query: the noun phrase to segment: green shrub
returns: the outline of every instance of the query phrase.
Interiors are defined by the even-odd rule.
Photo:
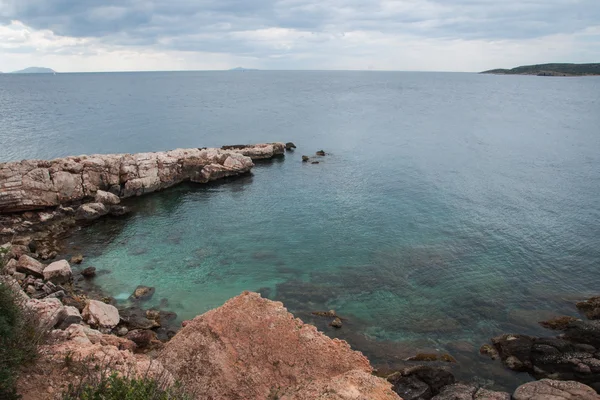
[[[36,359],[38,352],[38,345],[42,343],[45,337],[46,331],[40,327],[37,316],[31,311],[24,309],[19,299],[12,289],[5,284],[0,284],[0,399],[12,400],[19,398],[15,389],[15,384],[20,368]]]
[[[98,375],[91,374],[86,377],[78,387],[70,386],[68,392],[63,395],[63,400],[192,400],[179,385],[167,385],[162,378],[155,379],[147,378],[136,379],[121,376],[113,372],[109,375],[102,373]]]

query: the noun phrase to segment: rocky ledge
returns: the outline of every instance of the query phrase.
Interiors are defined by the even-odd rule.
[[[576,381],[590,386],[600,392],[600,297],[593,297],[588,300],[577,303],[577,308],[586,316],[588,320],[581,319],[571,316],[562,316],[546,321],[540,321],[541,326],[561,333],[557,336],[540,337],[518,334],[504,334],[491,339],[491,344],[483,345],[480,351],[494,359],[499,358],[508,369],[519,372],[526,372],[538,380],[545,378],[568,381]]]
[[[161,190],[186,181],[203,183],[230,176],[246,173],[253,167],[252,159],[265,159],[284,154],[286,144],[280,143],[254,145],[226,146],[222,149],[208,148],[180,149],[163,152],[131,154],[86,155],[61,158],[48,161],[42,160],[26,160],[18,162],[0,163],[0,213],[20,212],[83,202],[94,199],[99,191],[109,192],[120,198],[136,196]]]

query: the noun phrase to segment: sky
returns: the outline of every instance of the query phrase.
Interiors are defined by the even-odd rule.
[[[167,70],[217,70],[238,67],[265,69],[473,71],[547,62],[600,62],[600,0],[0,0],[0,71],[7,72],[31,66],[49,67],[61,72]]]

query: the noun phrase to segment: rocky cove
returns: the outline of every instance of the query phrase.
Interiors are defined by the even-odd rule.
[[[279,143],[251,146],[227,146],[221,149],[193,149],[144,154],[70,157],[51,161],[26,161],[0,165],[0,209],[2,221],[1,242],[6,253],[5,282],[23,292],[29,307],[39,310],[42,320],[56,329],[52,334],[54,343],[44,346],[42,364],[56,367],[29,371],[21,383],[25,398],[52,398],[65,379],[60,372],[66,353],[79,361],[92,356],[113,358],[122,368],[168,375],[185,384],[199,398],[280,398],[403,399],[509,399],[509,394],[489,390],[475,382],[457,383],[448,368],[453,360],[442,355],[420,354],[407,361],[408,367],[399,371],[379,371],[386,379],[376,377],[368,360],[341,340],[331,339],[289,314],[283,304],[265,299],[254,293],[245,293],[189,322],[177,333],[168,323],[172,316],[167,309],[143,309],[143,302],[152,289],[142,287],[131,296],[138,306],[119,311],[109,299],[77,284],[86,281],[81,272],[70,268],[79,260],[57,260],[62,238],[94,220],[110,214],[117,217],[128,212],[121,199],[162,190],[186,181],[202,183],[249,172],[255,160],[284,155],[286,145]],[[510,335],[497,338],[483,352],[502,359],[509,369],[533,373],[534,377],[580,381],[593,386],[596,382],[596,322],[569,319],[552,325],[567,332],[560,339],[547,339]],[[561,398],[597,398],[594,391],[581,384],[544,380],[520,387],[513,395],[514,399]],[[38,390],[49,378],[54,384],[40,397]],[[321,313],[329,324],[336,316],[335,311]]]

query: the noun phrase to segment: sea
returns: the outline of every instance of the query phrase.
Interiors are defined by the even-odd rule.
[[[102,220],[67,237],[66,256],[84,253],[85,263],[75,268],[96,267],[99,273],[94,284],[123,305],[137,285],[155,286],[156,294],[145,306],[161,306],[177,313],[179,322],[198,315],[249,289],[284,304],[292,313],[332,336],[344,339],[367,356],[381,372],[406,365],[405,359],[418,353],[450,353],[458,362],[449,364],[458,378],[509,391],[532,378],[508,371],[498,362],[479,355],[478,347],[504,332],[554,336],[537,322],[558,315],[578,315],[574,302],[600,292],[600,77],[495,76],[466,73],[306,71],[232,71],[14,75],[0,75],[0,162],[99,153],[129,153],[266,142],[295,142],[296,150],[269,162],[257,162],[252,174],[207,185],[186,184],[124,202],[133,210],[129,216]],[[310,313],[332,309],[345,320],[340,330],[328,326],[330,320]],[[314,156],[319,149],[328,153],[315,164],[301,162],[302,155]]]

